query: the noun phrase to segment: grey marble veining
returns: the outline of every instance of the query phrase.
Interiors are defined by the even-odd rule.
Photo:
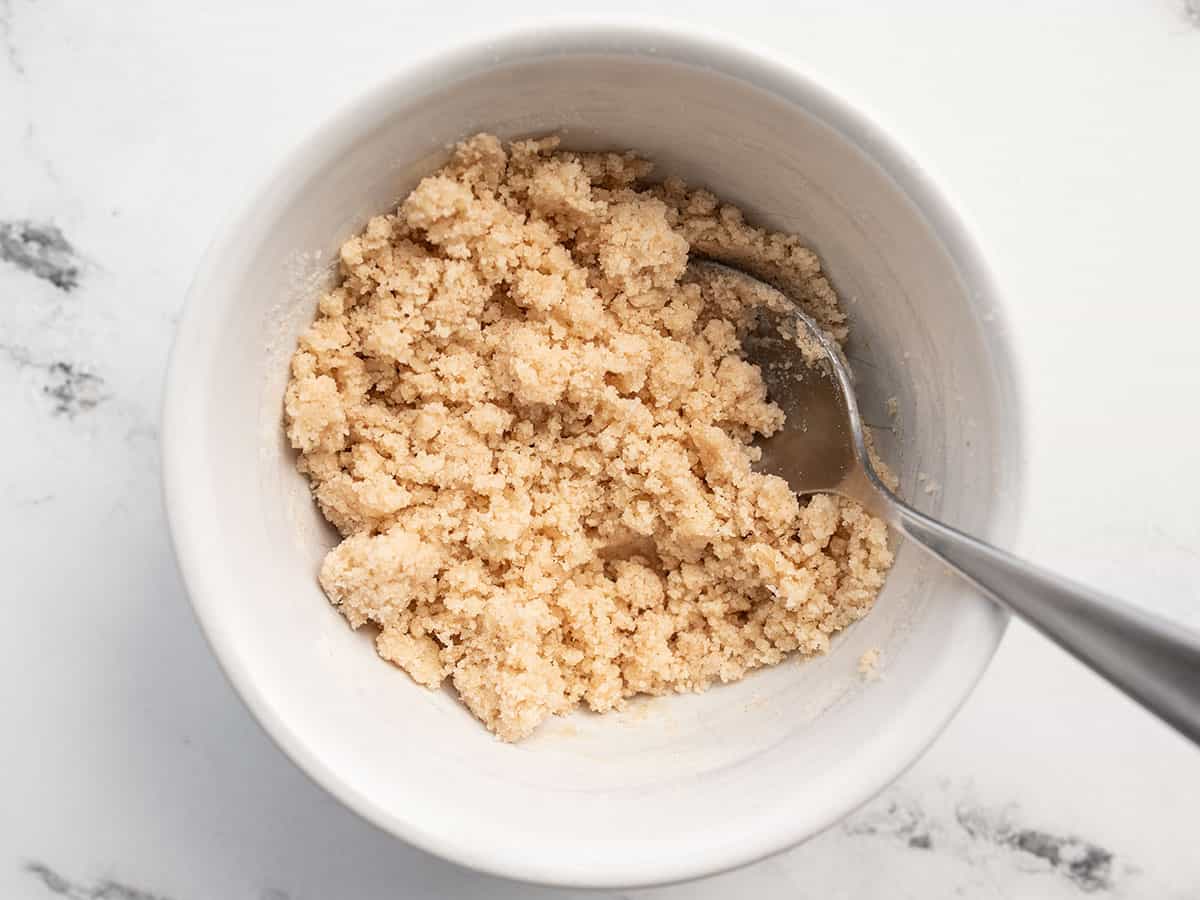
[[[973,799],[969,788],[944,784],[923,799],[901,788],[893,789],[841,823],[835,831],[836,837],[824,836],[817,841],[837,840],[853,852],[857,848],[869,862],[872,848],[882,845],[909,858],[914,872],[919,871],[924,856],[970,870],[997,883],[1007,882],[1058,892],[1072,887],[1080,893],[1098,896],[1137,896],[1128,890],[1139,888],[1140,869],[1133,863],[1077,835],[1047,832],[1027,825],[1017,804],[991,808]],[[25,864],[27,874],[51,893],[74,900],[171,900],[169,896],[111,879],[82,882],[35,860]],[[290,900],[290,894],[274,887],[258,891],[258,900]],[[618,896],[650,896],[660,892],[634,892]],[[722,876],[732,884],[737,876]]]
[[[41,381],[41,390],[55,415],[64,415],[72,418],[81,413],[92,410],[106,399],[103,379],[99,376],[80,369],[76,364],[59,360],[47,362],[34,359],[24,347],[0,344],[0,351],[19,369],[36,370]]]
[[[60,230],[51,223],[38,223],[27,221],[0,222],[0,260],[46,281],[63,291],[69,292],[78,286],[81,262],[77,256],[75,250]]]
[[[13,33],[13,17],[14,13],[12,0],[0,0],[0,43],[6,62],[16,76],[23,78],[25,71]]]
[[[1138,868],[1126,860],[1116,858],[1111,851],[1074,834],[1051,833],[1025,824],[1019,807],[1013,804],[998,808],[983,806],[964,797],[953,804],[952,810],[932,813],[921,802],[898,791],[892,791],[865,811],[845,820],[841,828],[847,835],[884,836],[902,842],[908,849],[946,854],[979,867],[1010,867],[1019,871],[1044,872],[1066,880],[1085,893],[1119,892]]]
[[[49,894],[74,900],[170,900],[165,896],[148,892],[120,882],[106,879],[87,884],[72,881],[52,869],[44,863],[31,862],[26,865],[27,872],[44,887]]]

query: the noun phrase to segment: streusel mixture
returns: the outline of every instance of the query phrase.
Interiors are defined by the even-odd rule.
[[[822,654],[834,633],[867,614],[892,562],[884,524],[853,503],[826,495],[799,502],[782,479],[753,472],[754,438],[780,429],[784,415],[767,398],[759,371],[740,357],[735,322],[746,299],[686,277],[689,247],[771,272],[836,338],[845,339],[845,318],[815,256],[794,237],[757,230],[710,194],[673,180],[649,184],[650,163],[631,155],[560,152],[555,138],[504,144],[482,134],[460,144],[445,168],[422,181],[393,214],[377,217],[341,248],[341,284],[321,298],[317,318],[299,342],[286,395],[286,429],[323,512],[345,538],[324,560],[319,582],[352,626],[377,625],[377,651],[428,688],[450,679],[465,705],[499,737],[513,742],[581,702],[600,712],[618,708],[633,694],[701,690],[797,653]]]

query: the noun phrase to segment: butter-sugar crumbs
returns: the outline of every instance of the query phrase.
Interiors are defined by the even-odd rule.
[[[555,137],[509,144],[482,133],[459,144],[445,168],[423,180],[393,214],[378,216],[340,249],[341,284],[321,298],[316,320],[300,339],[285,400],[287,432],[324,514],[344,536],[321,565],[320,584],[351,625],[376,624],[378,652],[428,688],[449,679],[468,708],[503,740],[524,739],[545,719],[582,703],[603,713],[634,695],[703,690],[794,654],[822,654],[834,633],[868,613],[892,561],[885,525],[849,501],[821,494],[800,502],[781,479],[753,472],[754,438],[780,429],[784,415],[768,398],[758,369],[738,356],[737,307],[754,303],[684,277],[691,247],[771,273],[835,338],[846,338],[846,319],[815,255],[795,237],[754,228],[733,208],[674,179],[652,186],[649,163],[631,154],[562,152]]]

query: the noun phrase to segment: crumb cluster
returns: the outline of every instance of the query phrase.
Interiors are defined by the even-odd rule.
[[[375,217],[340,249],[341,284],[321,297],[317,318],[300,339],[285,400],[287,432],[324,514],[344,537],[320,567],[323,590],[354,628],[373,622],[378,652],[428,688],[449,679],[468,708],[502,739],[519,741],[546,719],[583,703],[599,713],[618,708],[633,694],[702,690],[793,654],[822,654],[834,633],[868,612],[892,561],[884,524],[851,502],[822,494],[800,502],[780,478],[754,473],[754,438],[780,429],[784,414],[768,400],[758,369],[738,356],[738,298],[686,276],[689,248],[771,272],[832,335],[845,339],[845,318],[815,256],[794,237],[751,228],[737,210],[674,179],[649,185],[650,164],[632,155],[560,152],[555,138],[503,144],[482,134],[460,144],[445,167],[422,181],[392,214]]]

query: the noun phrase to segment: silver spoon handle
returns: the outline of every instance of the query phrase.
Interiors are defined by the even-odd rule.
[[[1194,742],[1200,745],[1200,635],[1162,618],[1027,563],[922,514],[891,495],[894,525],[994,600],[1015,613]]]

